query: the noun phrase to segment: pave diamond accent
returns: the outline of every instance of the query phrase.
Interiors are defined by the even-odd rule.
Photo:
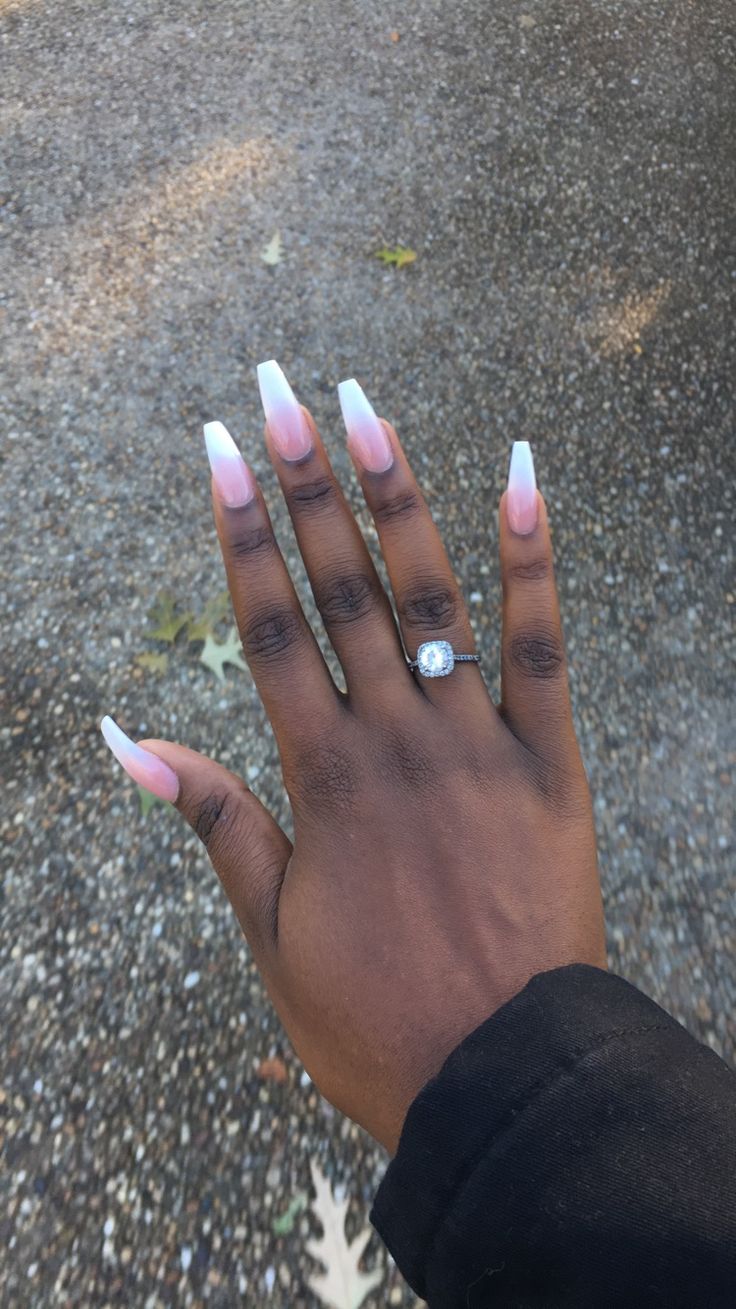
[[[419,673],[423,676],[428,678],[445,676],[452,672],[455,660],[452,646],[448,641],[436,640],[421,644],[417,652],[416,662]]]

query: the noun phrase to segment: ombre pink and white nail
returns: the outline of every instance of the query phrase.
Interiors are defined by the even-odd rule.
[[[204,425],[204,434],[207,453],[212,474],[218,494],[226,506],[234,508],[247,504],[255,495],[255,481],[234,441],[223,424],[217,420]]]
[[[361,388],[355,379],[347,379],[338,385],[338,396],[347,433],[348,446],[366,471],[379,473],[387,471],[393,463],[393,452],[386,432]]]
[[[270,434],[279,453],[286,461],[293,461],[302,458],[309,452],[312,446],[311,434],[303,412],[279,364],[274,359],[258,364],[257,375],[261,399]]]
[[[528,441],[517,441],[513,443],[508,480],[506,507],[509,524],[515,533],[521,535],[528,535],[536,528],[538,516],[538,506],[535,473],[531,449]]]
[[[179,791],[179,781],[175,772],[157,756],[138,745],[125,734],[110,716],[104,716],[100,725],[104,739],[118,761],[133,780],[157,797],[173,803],[176,799]]]

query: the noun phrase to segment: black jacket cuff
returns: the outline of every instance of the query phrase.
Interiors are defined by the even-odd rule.
[[[616,1276],[621,1290],[630,1278],[611,1265],[629,1260],[634,1285],[638,1258],[642,1275],[667,1278],[668,1259],[677,1277],[678,1243],[691,1241],[693,1274],[715,1242],[712,1291],[736,1274],[733,1251],[724,1248],[736,1235],[734,1185],[719,1198],[717,1177],[706,1165],[710,1148],[717,1170],[736,1163],[735,1078],[713,1052],[698,1044],[671,1016],[624,979],[587,965],[574,965],[533,976],[527,987],[461,1042],[409,1107],[397,1150],[376,1195],[370,1218],[411,1286],[436,1309],[484,1305],[625,1303],[606,1296],[606,1279]],[[684,1183],[694,1194],[672,1205],[669,1190]],[[652,1169],[657,1180],[646,1198],[636,1196],[639,1169],[645,1190]],[[698,1109],[704,1094],[715,1116],[714,1124]],[[645,1232],[661,1212],[662,1232]],[[691,1202],[701,1207],[693,1220]],[[731,1129],[723,1127],[730,1109]]]

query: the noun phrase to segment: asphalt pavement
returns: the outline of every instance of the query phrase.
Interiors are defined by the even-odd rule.
[[[6,1306],[259,1306],[318,1309],[306,1286],[308,1213],[280,1236],[273,1223],[310,1184],[310,1157],[350,1201],[351,1231],[361,1227],[387,1162],[385,1152],[323,1101],[289,1047],[202,848],[176,812],[159,804],[146,814],[98,732],[109,711],[131,735],[178,739],[236,768],[283,820],[287,813],[274,741],[249,675],[230,667],[221,683],[180,637],[163,667],[139,657],[168,651],[144,635],[157,596],[197,612],[222,586],[201,423],[224,420],[260,477],[303,596],[306,586],[263,443],[255,364],[276,356],[321,426],[366,532],[369,528],[343,443],[335,385],[356,375],[380,413],[395,423],[428,496],[465,592],[491,684],[497,663],[499,592],[495,517],[513,439],[529,439],[551,515],[576,717],[595,800],[611,962],[732,1063],[736,1057],[736,875],[733,856],[733,614],[736,13],[729,0],[499,0],[495,3],[304,0],[0,0],[3,66],[2,461],[4,878],[0,910],[1,1305]],[[386,1279],[365,1308],[415,1302],[374,1234],[366,1263],[386,1263]],[[382,264],[374,252],[400,245],[417,253],[403,268]],[[262,1071],[271,1058],[283,1060],[284,1081]]]

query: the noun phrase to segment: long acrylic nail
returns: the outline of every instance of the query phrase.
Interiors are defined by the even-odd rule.
[[[288,461],[298,460],[308,453],[312,446],[311,433],[301,408],[279,364],[274,359],[258,364],[257,372],[260,395],[270,433],[278,452]]]
[[[218,493],[225,504],[233,508],[247,504],[255,496],[255,481],[232,438],[223,424],[217,420],[204,425],[204,434],[207,453],[213,477]]]
[[[100,724],[103,737],[114,755],[133,780],[159,798],[172,802],[176,800],[179,790],[179,781],[175,772],[156,755],[133,742],[120,728],[110,716],[105,716]]]
[[[515,441],[513,444],[508,479],[506,507],[509,524],[514,532],[521,535],[530,534],[537,526],[538,511],[535,474],[531,449],[528,441]]]
[[[342,381],[338,386],[338,394],[343,418],[347,432],[348,445],[366,470],[378,473],[387,471],[393,463],[393,451],[385,431],[363,391],[355,379]]]

